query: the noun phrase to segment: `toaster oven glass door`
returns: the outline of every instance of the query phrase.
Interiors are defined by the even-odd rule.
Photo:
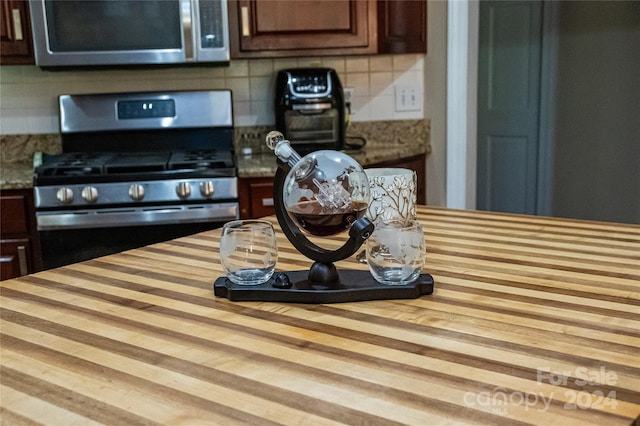
[[[339,132],[340,120],[338,111],[334,108],[328,109],[299,109],[289,110],[285,112],[285,117],[286,135],[290,139],[292,144],[313,143],[335,143],[339,142]]]

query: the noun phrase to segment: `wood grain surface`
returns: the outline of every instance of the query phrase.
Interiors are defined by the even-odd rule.
[[[640,413],[640,226],[419,207],[418,214],[427,240],[427,262],[424,271],[434,275],[435,293],[421,298],[320,305],[230,301],[214,297],[211,283],[223,274],[219,259],[219,231],[211,231],[12,280],[1,282],[0,423],[8,425],[162,424],[171,425],[230,424],[290,424],[429,425],[452,424],[629,425]],[[311,261],[300,256],[278,230],[279,256],[277,270],[307,269]],[[340,269],[363,269],[353,257],[337,264]],[[337,237],[324,245],[337,248],[343,241]]]

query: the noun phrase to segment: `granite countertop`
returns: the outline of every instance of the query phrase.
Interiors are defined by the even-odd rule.
[[[423,154],[429,154],[431,149],[430,140],[430,120],[405,120],[399,121],[352,122],[347,130],[347,138],[356,138],[366,140],[366,145],[360,149],[344,150],[346,154],[350,155],[364,167],[373,164],[401,159]],[[250,128],[248,132],[238,132],[236,142],[238,177],[242,178],[263,177],[274,177],[277,168],[276,159],[273,153],[265,146],[264,137],[272,128],[268,126]],[[242,155],[239,147],[252,147],[252,155]],[[251,141],[242,136],[250,133],[254,136]]]
[[[358,150],[344,150],[346,154],[350,155],[364,167],[377,163],[428,153],[427,145],[405,145],[395,144],[387,147],[368,147]],[[263,151],[250,155],[237,155],[237,161],[238,177],[242,178],[263,177],[274,177],[277,168],[276,159],[273,153]],[[34,174],[32,162],[1,162],[0,189],[28,189],[33,187],[33,180]]]
[[[430,120],[406,120],[402,121],[352,122],[347,130],[347,137],[366,139],[366,147],[344,151],[365,167],[372,164],[430,153]],[[0,135],[0,189],[29,189],[33,187],[33,154],[38,151],[52,154],[61,153],[60,135],[55,134],[45,134],[41,135]],[[274,126],[236,127],[234,144],[237,154],[238,177],[244,178],[259,177],[274,177],[277,166],[275,156],[264,144],[264,137]],[[251,147],[253,153],[249,156],[241,154],[243,147]]]
[[[22,161],[20,162],[2,162],[0,165],[0,189],[4,190],[9,189],[29,189],[33,187],[34,170],[32,162],[26,162]]]
[[[343,152],[352,157],[360,164],[364,167],[378,163],[406,158],[427,153],[427,145],[405,145],[395,144],[387,147],[367,147],[357,150],[345,150]],[[249,155],[237,155],[237,161],[238,177],[243,178],[274,177],[277,169],[276,156],[270,151],[262,151]]]
[[[35,152],[45,152],[51,154],[61,153],[60,135],[56,134],[36,134],[28,135],[0,135],[0,189],[4,190],[13,189],[31,189],[33,185],[34,174],[33,159]]]

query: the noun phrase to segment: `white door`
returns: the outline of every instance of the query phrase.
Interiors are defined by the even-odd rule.
[[[477,209],[532,214],[536,214],[536,201],[539,143],[540,85],[542,1],[489,1],[481,0],[480,5],[478,67],[478,127],[477,150]]]

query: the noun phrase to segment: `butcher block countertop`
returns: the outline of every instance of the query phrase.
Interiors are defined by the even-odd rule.
[[[280,424],[315,425],[339,424],[384,425],[403,424],[426,425],[458,424],[503,425],[629,425],[640,413],[640,226],[420,207],[417,216],[424,226],[428,254],[424,271],[435,278],[435,293],[414,299],[322,304],[293,304],[269,302],[235,302],[213,296],[212,283],[223,274],[218,256],[219,230],[211,231],[0,283],[1,293],[0,415],[2,424],[119,424],[123,425]],[[303,269],[310,265],[278,231],[279,271]],[[365,269],[353,257],[337,263],[338,269]],[[338,247],[344,241],[336,236],[325,244]]]

